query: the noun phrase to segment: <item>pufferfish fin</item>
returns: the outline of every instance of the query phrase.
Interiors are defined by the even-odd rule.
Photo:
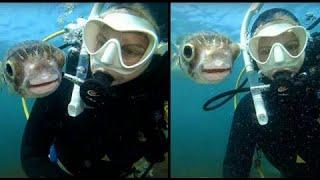
[[[179,63],[179,59],[180,57],[175,53],[171,54],[172,58],[171,56],[171,62],[172,60],[171,65],[171,71],[176,71],[180,69]]]
[[[172,52],[178,52],[179,50],[179,45],[178,47],[177,43],[171,41],[170,43],[171,51]]]
[[[177,64],[179,60],[179,57],[177,51],[178,53],[179,47],[176,43],[175,43],[171,41],[170,43],[171,47],[171,54],[170,58],[171,62],[171,69],[172,71],[177,70]]]
[[[179,77],[186,77],[185,71],[184,73],[183,70],[180,63],[181,63],[180,60],[181,57],[177,54],[173,54],[171,66],[171,69],[172,73],[173,73]]]

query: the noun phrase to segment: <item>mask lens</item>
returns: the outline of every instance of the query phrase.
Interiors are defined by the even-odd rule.
[[[268,42],[272,40],[271,38],[267,37],[263,37],[259,40],[258,45],[258,57],[259,61],[263,63],[266,62],[269,56],[272,46],[273,45],[265,44],[263,43]]]
[[[102,46],[98,46],[97,42],[98,35],[101,29],[102,25],[102,23],[98,21],[93,20],[87,22],[84,28],[83,42],[85,45],[87,49],[89,54],[93,54],[97,52],[101,47]]]
[[[284,33],[284,36],[285,34],[287,40],[286,43],[283,44],[286,49],[290,54],[292,56],[297,56],[304,50],[307,43],[307,38],[306,31],[302,28],[294,28],[296,29],[291,29]]]
[[[125,32],[121,34],[121,43],[120,41],[121,47],[121,52],[123,63],[128,66],[131,66],[136,64],[142,61],[143,57],[145,54],[147,50],[150,43],[149,44],[149,39],[147,35],[143,33],[139,32]]]

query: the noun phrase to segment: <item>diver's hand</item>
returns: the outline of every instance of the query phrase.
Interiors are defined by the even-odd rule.
[[[151,177],[153,176],[152,169],[152,163],[147,160],[143,157],[138,160],[138,161],[133,164],[133,169],[134,169],[133,173],[132,173],[128,176],[126,177],[129,178],[141,178],[142,176],[147,177]],[[145,175],[143,174],[148,173]]]

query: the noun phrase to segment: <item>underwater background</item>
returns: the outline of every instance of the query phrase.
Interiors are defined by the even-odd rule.
[[[47,36],[55,32],[63,29],[66,24],[71,23],[75,23],[78,17],[88,17],[88,16],[94,3],[0,3],[0,60],[4,60],[3,59],[7,50],[17,43],[26,40],[42,40]],[[0,177],[27,177],[24,173],[21,167],[20,156],[20,149],[22,137],[25,125],[27,121],[21,103],[21,97],[9,91],[6,85],[1,84],[0,103],[0,115]],[[48,42],[60,47],[63,43],[63,39],[59,37]],[[31,110],[34,99],[27,99],[28,109]]]
[[[222,172],[223,162],[234,112],[233,99],[219,108],[213,111],[204,111],[202,108],[204,103],[210,98],[222,92],[230,90],[234,88],[238,76],[243,66],[243,59],[241,54],[234,64],[232,72],[227,79],[217,84],[205,85],[196,83],[179,70],[179,68],[173,68],[171,72],[171,101],[170,105],[171,119],[171,148],[170,163],[172,177],[222,177]],[[216,31],[230,37],[233,42],[240,42],[240,30],[243,18],[251,3],[171,3],[171,44],[172,54],[177,52],[173,45],[180,36],[199,31]],[[308,27],[313,20],[308,20],[307,15],[320,16],[320,3],[264,3],[260,13],[271,8],[284,8],[292,12],[299,20],[302,26]],[[263,156],[262,161],[262,170],[265,177],[280,177],[280,173]],[[250,177],[260,177],[256,169],[252,167]],[[309,32],[320,31],[320,24]],[[255,14],[249,26],[249,28],[257,17]],[[241,93],[238,97],[238,102],[241,97],[247,93]],[[174,67],[174,61],[170,66]]]

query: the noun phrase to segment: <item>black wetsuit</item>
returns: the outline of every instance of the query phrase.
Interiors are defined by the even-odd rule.
[[[271,164],[272,164],[281,172],[282,176],[289,177],[307,177],[320,176],[320,99],[317,95],[320,79],[317,79],[314,85],[305,85],[290,96],[281,96],[275,92],[265,92],[263,96],[269,119],[268,124],[263,126],[259,125],[256,117],[251,94],[248,94],[242,98],[235,111],[224,162],[223,171],[223,177],[249,177],[250,171],[253,161],[253,157],[256,147],[259,147]],[[320,41],[319,34],[313,34],[314,41],[309,44],[306,51],[306,60],[302,69],[312,66],[319,68],[320,63],[319,49]]]
[[[36,100],[24,131],[21,150],[21,158],[22,166],[26,174],[30,177],[61,177],[69,175],[59,168],[57,164],[50,162],[48,157],[50,145],[54,144],[56,149],[58,158],[67,170],[76,176],[111,176],[118,177],[129,170],[134,162],[138,160],[143,156],[151,162],[159,162],[164,160],[164,153],[168,151],[167,139],[161,129],[163,124],[163,102],[168,100],[169,92],[169,69],[168,52],[163,56],[154,56],[151,63],[145,72],[137,78],[126,83],[116,87],[117,97],[107,100],[106,106],[99,109],[86,109],[78,116],[74,118],[69,116],[67,110],[67,106],[70,101],[72,93],[73,84],[67,80],[63,80],[57,91],[50,95]],[[75,74],[75,72],[69,72],[76,67],[78,55],[69,58],[67,68],[69,73]],[[139,140],[140,132],[142,132],[147,141]],[[100,160],[107,154],[111,162]]]

